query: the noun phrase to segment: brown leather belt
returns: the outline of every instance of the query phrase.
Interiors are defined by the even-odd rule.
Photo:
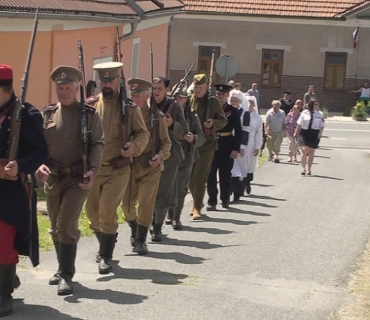
[[[222,137],[232,136],[232,132],[219,132],[218,131],[217,136]]]

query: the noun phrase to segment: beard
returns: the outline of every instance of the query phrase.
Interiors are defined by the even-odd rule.
[[[109,88],[106,87],[102,89],[102,94],[105,99],[110,100],[114,98],[116,93],[110,88]]]

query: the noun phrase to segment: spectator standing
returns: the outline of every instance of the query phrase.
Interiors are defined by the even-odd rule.
[[[259,92],[257,88],[257,83],[252,83],[251,90],[250,88],[247,92],[250,96],[254,96],[256,98],[257,104],[259,107],[260,105],[260,101]]]
[[[293,159],[294,163],[295,162],[297,161],[297,157],[298,145],[296,137],[294,135],[297,125],[297,121],[300,115],[299,109],[298,105],[295,105],[292,109],[292,111],[288,113],[287,118],[287,126],[286,135],[288,140],[289,150],[289,155],[288,162],[291,163]]]
[[[306,105],[307,105],[310,100],[314,98],[316,98],[315,89],[316,88],[312,85],[311,84],[308,88],[308,92],[305,93],[303,99],[303,104]]]
[[[370,93],[369,82],[367,81],[366,80],[363,84],[363,85],[364,86],[357,90],[351,90],[351,93],[360,93],[359,101],[363,101],[366,107],[367,105],[368,107],[368,103],[370,99]]]
[[[290,98],[291,92],[286,90],[285,92],[284,90],[284,97],[280,99],[281,107],[281,108],[285,113],[287,115],[293,107],[294,105],[294,101]]]
[[[272,108],[266,113],[265,128],[266,133],[267,137],[267,146],[269,153],[269,161],[274,160],[275,163],[280,163],[279,159],[278,159],[283,138],[285,136],[286,124],[286,116],[284,111],[280,109],[281,103],[277,100],[272,100]]]

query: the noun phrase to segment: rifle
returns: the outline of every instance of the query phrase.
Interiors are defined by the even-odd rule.
[[[126,131],[127,131],[126,114],[126,106],[132,104],[132,101],[129,100],[127,96],[127,92],[125,82],[126,84],[126,79],[125,79],[123,67],[121,67],[120,70],[120,97],[122,114],[122,118],[123,140],[123,149],[125,152],[128,148],[124,146],[127,142],[127,138],[128,134]],[[116,61],[118,62],[122,62],[122,56],[120,42],[120,36],[118,27],[116,24],[116,51],[117,49],[116,57]]]
[[[156,103],[155,101],[154,94],[153,90],[151,90],[150,101],[150,110],[151,114],[150,123],[150,135],[151,155],[151,160],[155,156],[157,152],[156,147],[156,139],[157,141],[156,132],[156,126],[155,121],[157,121],[157,119],[156,112],[158,108]],[[152,80],[153,78],[153,57],[152,44],[150,44],[150,74]]]
[[[194,64],[193,62],[189,69],[185,71],[185,75],[184,76],[177,84],[172,91],[170,96],[171,98],[175,96],[184,86],[186,82],[188,76],[192,70],[194,66]]]
[[[88,170],[88,159],[89,145],[88,147],[89,141],[88,132],[87,125],[88,127],[87,116],[87,111],[85,103],[85,76],[84,69],[83,50],[81,40],[76,41],[78,42],[79,57],[78,55],[79,61],[79,68],[82,74],[82,80],[80,86],[80,96],[81,118],[82,139],[83,153],[82,157],[83,175],[83,183],[88,184],[90,179],[84,176]]]
[[[210,111],[211,107],[211,96],[212,86],[213,74],[214,64],[215,48],[213,48],[211,62],[209,78],[208,94],[207,101],[206,122],[209,122],[209,120],[211,117]],[[204,129],[204,134],[207,136],[213,135],[212,134],[213,129],[205,128]]]

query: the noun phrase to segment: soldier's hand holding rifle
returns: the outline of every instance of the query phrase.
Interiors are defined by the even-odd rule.
[[[189,133],[185,136],[185,140],[190,143],[194,142],[195,140],[195,138],[192,132],[187,132]]]
[[[162,160],[161,156],[157,154],[156,154],[149,163],[152,168],[154,168],[158,167]]]
[[[134,151],[134,147],[132,143],[131,142],[127,142],[124,147],[125,148],[121,149],[121,155],[124,157],[128,157],[129,159],[132,155]]]
[[[91,171],[89,171],[85,173],[83,177],[88,179],[88,183],[79,183],[79,187],[84,190],[89,190],[93,185],[95,180],[95,176],[93,172]]]
[[[47,166],[43,164],[37,169],[36,173],[36,177],[40,180],[45,182],[48,178],[51,172],[48,166]]]
[[[210,118],[208,120],[203,123],[205,124],[203,124],[205,128],[210,129],[213,127],[213,120],[214,119]]]
[[[168,112],[166,115],[166,119],[167,127],[171,127],[173,125],[174,121],[172,117]]]

